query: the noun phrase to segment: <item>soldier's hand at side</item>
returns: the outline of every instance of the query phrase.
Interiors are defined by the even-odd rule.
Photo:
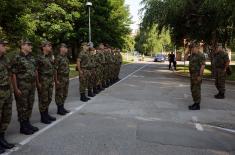
[[[80,70],[79,73],[80,76],[83,76],[83,74],[84,76],[83,71]]]
[[[37,85],[38,90],[40,91],[42,86],[41,85],[39,82]]]
[[[21,96],[22,94],[22,92],[18,89],[16,89],[15,92],[16,96]]]
[[[197,78],[198,81],[201,81],[202,79],[201,75],[200,77],[199,75]]]
[[[55,83],[56,85],[60,85],[60,82],[57,80]]]

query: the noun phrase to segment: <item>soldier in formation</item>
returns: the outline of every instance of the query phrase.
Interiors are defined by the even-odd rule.
[[[49,114],[49,106],[52,100],[52,96],[54,84],[54,77],[55,69],[53,57],[52,52],[52,46],[50,42],[46,41],[42,43],[41,47],[42,53],[38,56],[37,61],[37,85],[38,91],[39,105],[39,109],[41,116],[41,122],[45,124],[49,124],[57,119]]]
[[[5,138],[5,133],[8,127],[11,120],[12,112],[12,94],[10,78],[11,74],[10,66],[10,62],[6,56],[5,55],[6,51],[6,47],[8,43],[9,42],[0,39],[0,154],[5,152],[5,149],[10,149],[14,147],[14,145],[7,142]]]
[[[55,61],[55,97],[55,101],[57,105],[57,114],[61,115],[65,115],[70,112],[69,111],[65,109],[64,105],[68,94],[69,82],[69,74],[70,70],[69,65],[69,60],[67,56],[68,52],[68,49],[66,44],[62,43],[61,45],[60,43],[59,53],[56,58]]]
[[[14,91],[18,114],[18,120],[20,123],[20,133],[28,135],[30,135],[39,130],[38,128],[33,126],[30,122],[35,96],[36,82],[36,61],[32,55],[32,44],[31,42],[26,40],[22,40],[21,43],[20,47],[20,51],[15,57],[12,61],[12,75]]]
[[[80,100],[84,102],[87,102],[90,98],[87,97],[93,97],[101,91],[110,86],[119,80],[119,74],[122,62],[122,57],[120,53],[120,50],[116,49],[112,49],[110,46],[101,44],[95,49],[96,48],[90,48],[87,43],[82,43],[82,47],[77,60],[77,68],[79,73],[80,87],[80,94],[81,96]],[[86,93],[86,89],[87,91],[87,96]]]

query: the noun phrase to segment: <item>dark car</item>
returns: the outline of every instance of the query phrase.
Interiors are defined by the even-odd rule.
[[[166,59],[166,57],[162,54],[157,54],[154,59],[154,62],[164,62]]]

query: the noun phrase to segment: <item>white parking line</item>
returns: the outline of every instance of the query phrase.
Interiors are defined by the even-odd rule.
[[[10,155],[12,153],[17,151],[22,148],[22,146],[26,145],[28,143],[40,135],[54,126],[67,118],[75,113],[79,112],[82,109],[91,102],[86,102],[88,103],[83,104],[80,106],[74,109],[75,110],[62,117],[56,121],[45,127],[40,130],[31,136],[30,136],[24,140],[20,142],[19,141],[19,146],[16,146],[15,148],[8,150],[6,150],[8,151],[2,154],[3,155]],[[140,68],[129,74],[124,78],[120,80],[120,81],[115,84],[113,85],[115,85],[125,80],[134,74],[147,66],[149,64],[147,64],[145,65]],[[72,78],[74,79],[78,78],[76,77],[77,78]],[[71,78],[70,80],[72,80]]]
[[[199,121],[198,120],[196,116],[194,116],[193,115],[192,120],[195,126],[198,131],[204,131],[204,130],[201,124],[197,122]]]

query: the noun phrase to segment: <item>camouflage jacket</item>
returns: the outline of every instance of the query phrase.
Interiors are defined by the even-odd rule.
[[[10,62],[4,55],[0,57],[0,86],[5,86],[10,85],[10,78],[9,80],[10,74]]]
[[[192,54],[190,58],[189,68],[190,74],[198,74],[198,75],[200,74],[200,70],[202,65],[205,65],[205,56],[201,53],[197,53],[199,54]]]
[[[57,72],[57,76],[67,78],[69,78],[69,74],[70,70],[69,65],[69,58],[68,60],[67,55],[64,56],[59,54],[56,58],[55,61],[55,68]]]
[[[32,82],[35,81],[36,75],[35,73],[36,69],[36,62],[34,58],[31,54],[25,55],[25,54],[21,52],[15,56],[12,61],[11,65],[12,73],[16,75],[18,81],[19,80],[23,80],[28,82]]]
[[[97,62],[102,65],[106,64],[105,57],[104,53],[102,52],[97,52],[96,55]]]
[[[220,52],[215,54],[213,62],[215,67],[217,68],[224,69],[225,67],[226,62],[230,61],[229,60],[229,57],[227,53],[223,51],[222,53],[222,51]]]
[[[38,56],[37,61],[37,67],[40,80],[42,78],[49,80],[51,82],[53,81],[54,73],[55,70],[54,63],[52,56],[50,54],[46,55],[42,54]]]
[[[91,56],[88,52],[89,51],[84,51],[82,50],[79,54],[78,59],[80,59],[80,65],[81,69],[85,68],[83,69],[89,69],[94,68],[94,65],[92,61]]]

